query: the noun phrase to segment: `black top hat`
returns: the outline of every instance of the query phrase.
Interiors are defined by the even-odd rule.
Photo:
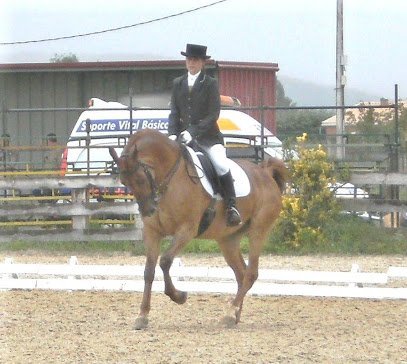
[[[186,51],[184,52],[180,51],[183,56],[190,57],[195,57],[205,59],[209,59],[211,56],[206,55],[207,46],[192,44],[187,44],[186,47]]]

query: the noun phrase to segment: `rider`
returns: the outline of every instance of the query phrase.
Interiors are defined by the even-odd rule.
[[[206,60],[210,58],[206,53],[207,47],[202,45],[186,44],[186,51],[181,53],[186,59],[186,66],[188,73],[174,80],[171,99],[171,111],[169,117],[169,125],[168,130],[170,139],[174,140],[178,138],[188,146],[194,138],[205,151],[211,160],[219,177],[226,203],[227,226],[235,226],[241,224],[241,218],[236,206],[236,197],[231,173],[227,161],[226,152],[222,135],[217,124],[220,111],[220,98],[217,81],[205,73],[204,67]]]

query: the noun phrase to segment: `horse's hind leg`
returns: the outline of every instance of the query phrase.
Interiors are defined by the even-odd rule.
[[[192,236],[184,234],[177,234],[174,238],[173,242],[169,249],[161,256],[160,261],[160,266],[163,272],[165,287],[165,294],[171,298],[171,300],[179,304],[185,303],[187,299],[187,293],[176,289],[172,281],[171,277],[169,273],[171,266],[175,257],[182,249],[192,238]]]
[[[240,249],[240,245],[241,236],[228,237],[217,241],[227,263],[231,268],[234,272],[239,290],[241,289],[243,282],[246,268],[246,264],[241,253]],[[240,315],[242,308],[242,302],[240,306],[236,308],[232,306],[232,313],[231,315],[228,311],[222,322],[229,326],[232,322],[236,322],[240,319]],[[229,311],[230,307],[226,308]]]
[[[258,277],[259,257],[261,253],[264,243],[268,234],[268,230],[265,231],[260,228],[257,229],[253,227],[249,233],[249,251],[248,264],[244,273],[242,284],[238,288],[237,294],[232,302],[232,308],[235,314],[235,321],[237,324],[240,320],[243,302],[246,295]]]
[[[218,239],[219,246],[225,259],[226,263],[230,266],[233,271],[235,275],[238,286],[238,289],[242,285],[244,274],[246,268],[246,264],[241,253],[240,248],[240,242],[241,236],[235,236],[231,237],[227,237],[222,239]]]

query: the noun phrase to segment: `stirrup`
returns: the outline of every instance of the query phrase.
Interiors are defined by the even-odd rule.
[[[236,226],[241,224],[242,222],[240,215],[238,211],[234,206],[231,206],[227,208],[227,226]]]

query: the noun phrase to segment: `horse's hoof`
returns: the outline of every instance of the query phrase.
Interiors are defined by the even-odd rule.
[[[178,291],[174,298],[174,302],[176,302],[178,304],[184,304],[187,300],[188,296],[188,292]]]
[[[221,321],[221,322],[225,327],[230,328],[235,327],[236,325],[240,320],[240,316],[241,310],[237,307],[231,304],[229,304],[226,308],[224,316]]]
[[[221,324],[227,328],[232,328],[236,327],[237,321],[236,323],[236,318],[232,316],[224,316],[221,320]]]
[[[144,316],[137,317],[134,328],[136,330],[140,330],[144,329],[148,327],[148,318]]]

